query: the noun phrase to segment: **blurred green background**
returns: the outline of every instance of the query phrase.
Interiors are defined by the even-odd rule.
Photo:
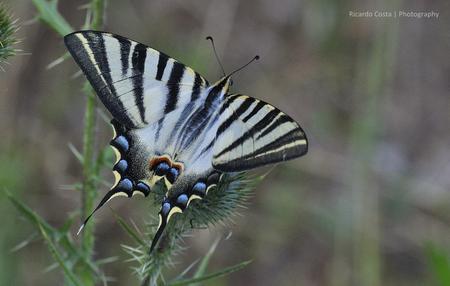
[[[186,243],[190,248],[175,259],[174,274],[205,253],[215,238],[232,232],[231,238],[220,243],[209,268],[219,269],[246,259],[253,259],[253,264],[240,271],[205,284],[208,285],[396,285],[450,285],[450,114],[449,1],[330,1],[267,0],[251,1],[183,1],[109,0],[107,9],[105,30],[132,38],[165,52],[197,70],[211,82],[219,78],[220,70],[205,36],[212,35],[226,70],[231,71],[258,53],[262,58],[235,76],[233,89],[272,103],[293,117],[304,127],[310,142],[310,150],[306,157],[276,166],[255,192],[248,209],[244,210],[231,226],[195,231]],[[64,187],[80,181],[82,169],[68,147],[69,142],[81,149],[85,97],[81,92],[83,77],[74,77],[79,70],[71,58],[49,70],[47,66],[66,52],[61,37],[34,18],[38,15],[30,0],[3,0],[22,25],[17,35],[22,41],[19,47],[25,54],[11,58],[0,74],[0,126],[2,133],[0,160],[0,185],[22,199],[54,226],[61,226],[67,217],[80,207],[80,193]],[[54,262],[41,239],[29,239],[36,231],[1,194],[0,199],[0,285],[62,285],[60,269],[48,269]],[[116,279],[107,285],[137,285],[120,244],[132,243],[112,217],[111,211],[106,208],[97,214],[96,243],[96,258],[117,256],[119,260],[104,266],[106,274]],[[144,199],[116,199],[109,205],[119,213],[140,225],[152,210]],[[395,18],[353,18],[348,11],[438,11],[439,19]],[[81,27],[85,20],[84,1],[60,1],[58,8],[73,27]],[[108,144],[111,132],[107,124],[99,119],[97,143],[99,148]],[[11,250],[23,241],[30,241],[27,246],[18,251]],[[113,175],[108,170],[102,177],[113,183]],[[108,190],[106,186],[98,190],[102,195]]]

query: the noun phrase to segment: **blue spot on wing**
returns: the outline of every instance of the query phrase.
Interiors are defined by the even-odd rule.
[[[206,184],[203,182],[198,182],[193,186],[192,191],[193,193],[202,197],[205,195],[206,188]]]
[[[127,152],[129,149],[129,143],[125,136],[121,135],[115,138],[115,139],[111,141],[111,145],[112,145],[118,149],[123,152]]]
[[[150,192],[151,191],[149,186],[146,184],[142,182],[138,182],[136,185],[136,190],[140,191],[141,192],[147,197]]]
[[[114,170],[118,171],[121,175],[122,174],[127,170],[128,166],[128,164],[126,160],[123,159],[121,160],[114,166]]]
[[[186,206],[186,205],[188,201],[188,196],[186,194],[183,194],[179,195],[176,202],[177,202],[177,204],[184,206],[182,207]]]
[[[168,214],[171,208],[171,207],[170,203],[166,202],[162,205],[161,212],[163,216],[164,214],[164,216]]]
[[[128,193],[132,191],[133,187],[133,184],[131,180],[127,178],[126,178],[122,180],[118,183],[118,184],[116,188],[120,189],[120,191],[123,191]]]
[[[159,176],[163,176],[167,173],[170,168],[170,167],[166,162],[162,162],[158,164],[155,169],[155,174]]]
[[[168,173],[167,176],[167,180],[168,178],[169,182],[174,183],[177,178],[179,174],[179,173],[178,169],[174,168],[171,168]]]

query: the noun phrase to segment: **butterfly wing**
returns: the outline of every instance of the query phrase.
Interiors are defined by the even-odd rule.
[[[308,147],[307,137],[301,127],[290,117],[275,107],[263,101],[244,95],[232,95],[227,98],[224,103],[229,111],[223,113],[224,115],[220,119],[213,148],[213,157],[212,161],[213,167],[217,170],[225,172],[234,172],[247,170],[268,164],[289,160],[306,154]]]
[[[117,159],[113,169],[116,181],[111,189],[101,201],[94,211],[98,210],[107,202],[117,196],[131,197],[136,194],[149,195],[151,185],[148,181],[149,163],[155,156],[157,152],[157,140],[150,138],[143,142],[136,132],[143,129],[152,134],[153,129],[159,131],[161,124],[156,124],[169,114],[186,114],[196,105],[208,86],[208,82],[201,76],[190,68],[165,54],[139,43],[120,36],[109,33],[94,31],[79,31],[65,36],[64,41],[69,51],[89,81],[99,97],[114,118],[112,122],[115,134],[111,144],[116,152]],[[163,134],[163,139],[169,135]],[[89,221],[90,215],[85,222]]]
[[[117,120],[128,128],[141,128],[162,118],[166,114],[197,99],[208,83],[204,78],[190,68],[163,53],[142,44],[114,34],[94,31],[78,31],[64,37],[66,46],[88,79],[103,103],[113,116]]]

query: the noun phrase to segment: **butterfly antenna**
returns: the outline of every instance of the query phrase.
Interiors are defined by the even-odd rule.
[[[223,76],[226,76],[226,74],[222,64],[220,60],[216,51],[216,50],[213,38],[211,36],[207,36],[206,39],[206,40],[210,40],[210,41],[212,45],[213,50],[217,61],[220,66],[221,70],[222,70]]]
[[[248,62],[244,65],[230,73],[229,76],[233,75],[234,73],[238,72],[246,67],[256,60],[258,60],[261,58],[259,57],[261,56],[257,55],[254,57]]]

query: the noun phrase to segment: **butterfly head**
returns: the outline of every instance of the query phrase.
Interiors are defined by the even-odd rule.
[[[230,75],[223,77],[211,86],[211,90],[210,92],[216,93],[222,95],[226,95],[224,94],[228,93],[230,87],[232,86],[233,82]]]
[[[254,57],[248,62],[244,65],[238,68],[227,75],[225,75],[211,87],[212,92],[213,91],[221,91],[222,94],[226,94],[231,86],[233,85],[233,81],[231,77],[234,74],[240,71],[256,60],[259,60],[260,57],[257,55]]]

